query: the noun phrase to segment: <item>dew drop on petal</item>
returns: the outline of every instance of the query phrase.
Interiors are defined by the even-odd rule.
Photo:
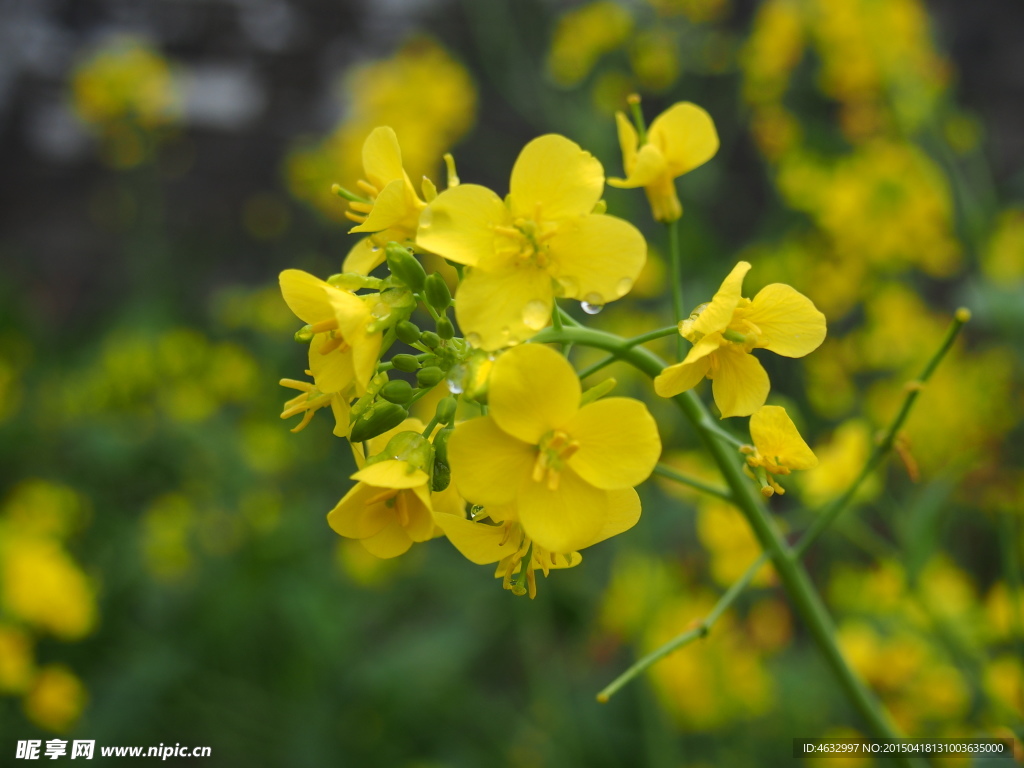
[[[474,332],[469,332],[466,337],[466,341],[473,347],[478,347],[481,345],[482,339],[480,335]]]
[[[381,250],[380,246],[376,245],[372,245],[374,246],[371,246],[370,251],[374,253],[378,252]]]
[[[581,303],[581,307],[585,313],[592,315],[596,315],[603,309],[604,305],[602,297],[596,293],[588,293]]]
[[[391,309],[389,305],[383,302],[378,302],[372,307],[371,314],[378,319],[386,319],[391,313]]]
[[[550,311],[545,303],[540,300],[531,300],[525,306],[522,313],[523,321],[526,326],[533,330],[540,330],[546,325],[550,316]]]
[[[450,370],[446,380],[447,386],[451,394],[456,395],[460,394],[464,391],[463,380],[465,374],[465,370],[463,366],[457,365]]]
[[[633,287],[634,282],[630,277],[621,278],[616,285],[616,291],[619,297],[625,296]]]

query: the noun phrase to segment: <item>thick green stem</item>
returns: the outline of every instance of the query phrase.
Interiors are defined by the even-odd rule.
[[[739,456],[734,447],[725,444],[709,426],[713,424],[712,417],[703,404],[691,390],[671,398],[694,427],[716,462],[732,492],[735,503],[746,518],[764,550],[770,555],[781,582],[795,608],[807,626],[815,643],[849,700],[877,738],[897,738],[898,734],[881,704],[848,664],[837,644],[833,624],[805,569],[795,558],[771,519],[764,511],[760,496],[742,472]],[[573,328],[557,333],[545,331],[535,337],[534,341],[551,343],[569,341],[620,353],[624,360],[652,378],[659,374],[667,366],[659,357],[642,347],[626,347],[627,341],[608,333],[586,328]],[[916,762],[901,756],[896,760],[905,765],[912,765]]]
[[[681,258],[681,253],[679,239],[679,219],[667,223],[669,242],[670,266],[670,276],[672,288],[672,299],[674,320],[678,324],[686,317],[683,292]],[[679,360],[683,359],[686,350],[683,338],[679,336],[677,340],[677,353]]]

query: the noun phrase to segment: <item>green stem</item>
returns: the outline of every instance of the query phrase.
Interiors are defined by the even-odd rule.
[[[877,738],[897,738],[898,734],[883,706],[848,664],[835,640],[835,630],[827,611],[802,564],[796,560],[769,516],[764,511],[760,496],[742,472],[739,458],[734,448],[726,445],[708,425],[714,424],[711,415],[691,390],[671,398],[696,430],[716,462],[732,492],[735,503],[746,518],[764,550],[770,555],[781,582],[795,608],[807,626],[815,643],[849,700]],[[643,347],[628,348],[624,339],[601,331],[579,328],[565,329],[560,333],[545,331],[534,338],[538,342],[554,342],[569,341],[621,353],[623,359],[653,379],[667,366],[659,357]],[[905,765],[912,765],[916,762],[900,755],[896,760]]]
[[[820,513],[811,526],[802,536],[794,548],[794,553],[798,558],[803,556],[809,548],[843,511],[848,507],[863,482],[880,463],[892,449],[898,432],[905,422],[919,394],[943,358],[948,352],[965,323],[970,319],[970,312],[962,308],[957,310],[953,319],[940,346],[927,363],[918,378],[908,384],[907,393],[898,412],[875,446],[859,475],[843,494]]]
[[[713,626],[749,584],[760,569],[768,560],[768,552],[763,552],[740,578],[729,587],[706,617],[694,626],[640,659],[602,690],[597,696],[598,702],[605,703],[621,688],[633,679],[641,674],[663,658],[698,639],[706,637]]]
[[[733,501],[733,497],[729,490],[682,473],[662,463],[658,463],[654,470],[654,474],[670,479],[730,502]]]
[[[670,326],[653,331],[625,340],[628,348],[671,335],[675,334],[679,331],[676,326]],[[610,355],[586,368],[578,374],[580,379],[584,379],[618,360],[619,356],[616,352]]]
[[[672,288],[672,301],[674,318],[677,324],[681,322],[686,317],[684,305],[680,246],[679,239],[679,219],[667,222],[669,244],[670,264],[670,277]],[[683,359],[685,352],[685,345],[681,334],[677,340],[677,353],[679,360]]]

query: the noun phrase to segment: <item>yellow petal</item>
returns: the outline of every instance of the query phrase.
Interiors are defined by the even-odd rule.
[[[751,265],[745,261],[739,261],[725,279],[711,301],[701,312],[691,326],[693,332],[702,335],[724,330],[732,320],[734,312],[740,300],[743,280]]]
[[[383,336],[381,332],[368,335],[363,327],[358,335],[346,336],[352,345],[351,353],[353,362],[353,369],[355,389],[358,396],[365,394],[367,385],[376,372]]]
[[[497,270],[486,270],[480,267],[471,269],[458,288],[455,310],[457,320],[467,339],[474,346],[490,352],[525,341],[547,325],[553,307],[554,295],[551,278],[548,272],[529,262],[522,262]]]
[[[796,427],[784,408],[777,406],[763,406],[752,415],[749,424],[751,437],[758,452],[763,456],[773,460],[777,464],[795,470],[810,469],[818,465],[818,459],[800,435]]]
[[[672,397],[697,385],[705,376],[710,366],[710,359],[705,356],[692,363],[683,362],[667,367],[654,379],[654,387],[657,394],[662,397]]]
[[[766,286],[754,298],[745,317],[759,328],[761,332],[757,346],[765,348],[780,355],[793,358],[803,357],[819,347],[826,335],[826,318],[814,305],[811,300],[788,285],[776,283]]]
[[[462,496],[471,503],[486,505],[508,504],[514,501],[521,481],[530,476],[535,459],[535,449],[501,430],[490,415],[460,423],[449,438],[448,451],[453,480]]]
[[[568,460],[569,466],[585,480],[596,487],[607,490],[628,488],[639,484],[649,477],[660,457],[661,445],[656,423],[644,404],[632,398],[613,397],[599,400],[585,406],[566,424],[565,429],[574,441],[578,441],[580,447]]]
[[[351,475],[352,479],[382,488],[403,489],[409,489],[424,485],[429,481],[429,477],[423,470],[412,467],[408,462],[396,459],[391,459],[378,462],[364,468]]]
[[[549,347],[527,344],[510,350],[501,355],[495,363],[491,373],[488,400],[490,408],[489,414],[503,431],[531,445],[536,445],[542,436],[553,430],[563,428],[578,411],[581,393],[581,385],[571,364],[561,355]]]
[[[613,178],[608,180],[609,185],[619,188],[628,188],[645,187],[661,181],[666,181],[671,184],[671,179],[665,159],[660,149],[652,144],[645,144],[637,153],[633,167],[629,172],[626,179]]]
[[[509,223],[509,213],[502,200],[493,192],[485,187],[472,184],[461,184],[443,192],[421,212],[416,239],[418,245],[449,260],[469,266],[494,264],[495,226]]]
[[[368,232],[369,233],[378,232],[394,227],[408,229],[410,233],[416,229],[420,207],[411,186],[404,179],[396,179],[386,185],[375,200],[372,209],[364,222],[350,229],[350,233]]]
[[[335,395],[331,400],[330,404],[335,421],[335,426],[333,430],[333,434],[338,437],[347,437],[351,431],[350,417],[351,409],[347,397],[339,395]]]
[[[394,130],[386,125],[373,129],[364,142],[362,152],[363,167],[368,181],[381,190],[389,183],[398,179],[407,180],[402,164],[401,152],[398,140]]]
[[[364,275],[368,275],[371,271],[384,262],[385,258],[384,248],[375,243],[370,237],[364,237],[358,241],[347,254],[342,266],[342,272],[353,273]]]
[[[641,503],[637,492],[632,488],[608,491],[609,509],[605,524],[594,543],[600,542],[631,529],[639,520],[641,513]]]
[[[404,526],[407,533],[414,542],[422,542],[443,534],[435,524],[430,502],[430,492],[426,485],[422,485],[417,488],[401,491],[395,503],[405,504],[405,509],[409,522]]]
[[[411,547],[413,542],[406,531],[399,523],[397,518],[393,518],[386,527],[373,536],[360,540],[361,545],[369,552],[379,558],[386,559],[393,558],[405,553]]]
[[[510,196],[513,215],[536,220],[554,220],[590,213],[600,198],[604,188],[604,173],[600,162],[574,142],[558,134],[547,134],[531,141],[523,148],[512,170],[510,185]]]
[[[634,226],[621,219],[607,215],[592,214],[565,220],[550,240],[550,253],[554,263],[551,272],[556,278],[567,278],[562,284],[575,286],[572,291],[566,290],[566,296],[587,301],[592,304],[604,304],[624,296],[632,287],[646,262],[647,246],[643,236]]]
[[[371,499],[380,495],[382,489],[358,482],[338,503],[328,514],[327,519],[330,527],[340,535],[350,538],[361,539],[374,535],[383,529],[393,517],[393,511],[382,501],[366,503]]]
[[[461,554],[474,563],[483,565],[495,562],[517,551],[520,545],[519,536],[505,536],[505,526],[473,521],[466,518],[448,514],[436,514],[435,519],[449,540]]]
[[[703,108],[688,102],[682,102],[674,105],[654,120],[648,133],[649,141],[661,149],[667,163],[669,174],[673,177],[680,176],[703,164],[713,157],[719,148],[719,139],[712,118]]]
[[[317,388],[324,393],[344,392],[355,384],[355,373],[352,352],[336,349],[326,354],[321,354],[320,350],[329,338],[327,333],[315,335],[310,344],[309,351],[309,367],[312,374]]]
[[[295,269],[288,269],[280,272],[279,281],[283,298],[293,313],[306,324],[313,324],[333,317],[333,310],[326,289],[331,288],[326,282],[304,271]]]
[[[615,116],[619,143],[623,158],[624,173],[629,176],[636,162],[639,140],[637,132],[633,124],[622,111],[617,111]]]
[[[766,372],[757,359],[752,355],[730,347],[723,347],[714,355],[715,369],[713,373],[713,396],[723,418],[735,416],[748,416],[764,404],[770,389],[770,383]]]
[[[571,468],[567,467],[562,470],[557,490],[552,491],[547,484],[529,481],[521,486],[519,500],[520,522],[527,535],[543,548],[553,552],[566,553],[581,549],[594,543],[604,529],[610,505],[609,493],[593,486],[582,479]]]
[[[710,355],[726,343],[720,332],[715,332],[700,339],[689,351],[687,355],[682,362],[685,364],[692,364]]]

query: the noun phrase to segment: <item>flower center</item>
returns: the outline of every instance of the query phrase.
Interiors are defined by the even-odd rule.
[[[535,482],[545,482],[549,490],[554,491],[558,489],[561,472],[566,461],[580,448],[580,444],[563,431],[555,430],[542,437],[538,447],[538,452],[533,469],[532,478]]]
[[[511,226],[498,225],[494,226],[495,232],[504,238],[496,244],[496,252],[501,256],[513,261],[518,264],[531,263],[542,269],[547,269],[551,262],[547,241],[555,234],[555,226],[535,220],[521,217],[516,219]]]

